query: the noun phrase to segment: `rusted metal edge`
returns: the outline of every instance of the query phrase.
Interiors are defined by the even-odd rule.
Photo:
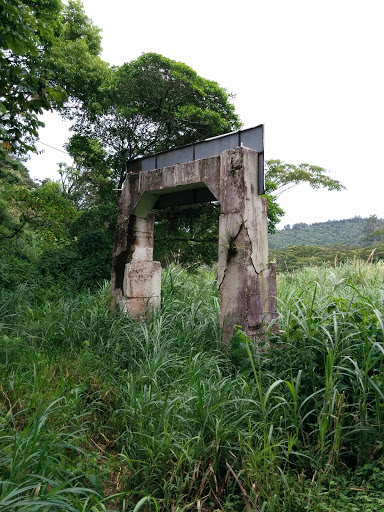
[[[240,146],[244,146],[259,152],[258,167],[258,194],[265,194],[264,173],[264,126],[262,124],[251,128],[237,131],[211,138],[185,146],[139,158],[134,159],[127,162],[127,172],[149,171],[161,168],[219,155],[224,151],[231,149],[235,149]]]

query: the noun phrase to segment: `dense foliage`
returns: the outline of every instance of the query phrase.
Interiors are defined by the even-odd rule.
[[[42,2],[36,2],[17,0],[0,0],[0,7],[0,138],[4,146],[11,150],[27,150],[32,149],[33,139],[37,137],[37,130],[42,124],[38,117],[44,110],[50,109],[53,102],[64,98],[63,91],[52,82],[51,71],[43,62],[45,54],[51,50],[56,33],[59,29],[59,16],[61,5],[60,0],[46,0]]]
[[[202,78],[192,69],[183,63],[174,61],[155,53],[146,53],[135,60],[110,70],[110,75],[95,92],[97,100],[83,102],[80,109],[68,111],[67,115],[75,121],[73,129],[77,141],[93,139],[99,142],[106,150],[105,160],[112,170],[116,185],[120,188],[125,178],[127,159],[158,152],[238,129],[242,125],[230,101],[230,95],[215,82]],[[69,152],[76,158],[80,150],[71,142],[68,146]],[[94,169],[90,165],[89,172]]]
[[[42,288],[37,282],[0,293],[0,473],[0,510],[107,512],[137,510],[228,512],[256,511],[275,512],[339,512],[357,510],[376,512],[383,507],[382,449],[384,397],[383,304],[383,264],[354,263],[331,268],[324,266],[278,276],[280,333],[265,338],[266,343],[255,345],[238,329],[229,347],[221,343],[218,322],[218,300],[213,274],[202,269],[193,276],[174,266],[164,272],[162,310],[143,324],[109,311],[109,290],[106,285],[94,295],[54,286]]]
[[[92,92],[100,83],[107,70],[106,64],[102,62],[98,56],[101,51],[99,31],[84,14],[81,2],[77,0],[71,0],[64,6],[60,0],[47,0],[36,2],[25,0],[0,0],[0,138],[3,146],[15,153],[23,153],[29,150],[35,150],[35,141],[38,135],[38,130],[43,124],[39,116],[43,111],[62,107],[65,101],[78,102],[92,96]]]
[[[116,211],[117,190],[124,180],[126,159],[224,133],[241,127],[228,93],[215,82],[204,79],[186,65],[151,52],[114,69],[100,59],[101,44],[100,31],[85,14],[80,1],[0,0],[0,91],[0,455],[0,512],[33,511],[107,512],[137,510],[242,512],[377,511],[383,507],[384,315],[383,266],[384,250],[382,220],[368,218],[360,235],[353,230],[354,239],[373,247],[293,247],[274,252],[279,268],[290,272],[278,274],[279,331],[271,329],[256,345],[236,328],[230,347],[222,343],[218,320],[219,300],[213,273],[201,265],[216,260],[218,204],[212,204],[157,213],[155,256],[165,263],[176,262],[200,268],[195,274],[171,265],[163,272],[162,309],[142,324],[118,312],[111,314],[108,280]],[[75,165],[60,167],[61,182],[34,183],[15,155],[33,147],[41,111],[55,107],[74,122],[74,135],[67,145]],[[282,213],[275,199],[283,189],[302,182],[337,190],[343,187],[320,167],[267,162],[269,229],[273,231]],[[312,231],[297,225],[283,233]],[[292,272],[305,264],[313,267]]]
[[[22,283],[38,283],[42,286],[54,282],[68,288],[80,289],[84,287],[96,288],[97,284],[110,276],[110,260],[114,229],[113,217],[115,210],[97,198],[106,196],[111,187],[100,187],[100,191],[89,200],[85,192],[79,197],[80,185],[75,192],[71,188],[72,182],[56,183],[48,180],[40,184],[32,181],[25,166],[12,157],[4,148],[0,148],[2,155],[0,162],[0,288],[11,289]],[[110,220],[109,224],[104,223],[107,216]]]

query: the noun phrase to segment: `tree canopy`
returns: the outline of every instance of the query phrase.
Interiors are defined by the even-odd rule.
[[[154,53],[147,53],[135,60],[113,69],[109,77],[94,95],[95,101],[85,102],[80,110],[67,114],[75,119],[74,130],[78,136],[94,138],[102,143],[107,152],[108,163],[115,172],[116,182],[120,187],[124,179],[126,160],[183,145],[212,136],[222,134],[240,127],[241,123],[230,100],[231,96],[215,82],[201,78],[191,67]]]
[[[37,117],[45,110],[50,109],[52,104],[59,100],[63,100],[65,96],[61,87],[56,84],[52,83],[50,69],[46,67],[43,57],[51,48],[56,34],[60,29],[59,17],[61,6],[60,0],[46,0],[42,2],[34,2],[26,0],[0,0],[0,135],[3,144],[7,149],[27,151],[33,148],[33,138],[38,136],[37,130],[43,124]]]
[[[31,179],[25,166],[16,159],[4,148],[0,146],[0,242],[19,236],[26,229],[33,230],[40,240],[61,241],[68,239],[68,226],[77,218],[77,211],[72,202],[68,200],[59,184],[48,180],[41,184],[37,184]]]
[[[39,117],[44,111],[62,107],[66,100],[75,98],[79,101],[91,95],[91,91],[95,89],[95,81],[98,86],[107,67],[98,56],[101,50],[99,30],[84,14],[81,2],[77,0],[71,0],[64,7],[60,0],[44,0],[37,2],[29,0],[0,0],[0,136],[3,147],[15,153],[22,153],[35,150],[34,142],[38,136],[38,129],[44,124]]]

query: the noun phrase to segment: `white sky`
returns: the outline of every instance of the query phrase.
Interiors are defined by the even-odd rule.
[[[375,214],[384,219],[384,175],[381,151],[384,135],[384,76],[383,67],[384,31],[382,27],[384,4],[382,0],[244,0],[240,2],[220,0],[197,0],[188,3],[174,0],[144,0],[137,2],[122,0],[83,0],[86,13],[102,30],[103,59],[115,66],[133,60],[145,52],[155,52],[188,65],[205,78],[213,80],[237,96],[233,101],[245,128],[263,123],[265,127],[265,156],[296,164],[304,162],[325,167],[333,178],[339,179],[348,189],[342,192],[314,191],[304,186],[286,192],[279,200],[286,213],[279,226],[301,222],[308,223]],[[54,177],[58,161],[68,161],[66,155],[39,145],[45,152],[33,158],[26,164],[35,178]],[[67,127],[56,114],[45,115],[46,128],[40,131],[41,141],[61,149],[68,138]]]

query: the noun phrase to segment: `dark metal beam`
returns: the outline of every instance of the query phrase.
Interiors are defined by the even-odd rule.
[[[168,194],[161,195],[155,204],[153,208],[156,209],[163,209],[169,207],[177,206],[200,203],[215,201],[218,201],[208,188],[200,188],[198,189],[186,190]]]

